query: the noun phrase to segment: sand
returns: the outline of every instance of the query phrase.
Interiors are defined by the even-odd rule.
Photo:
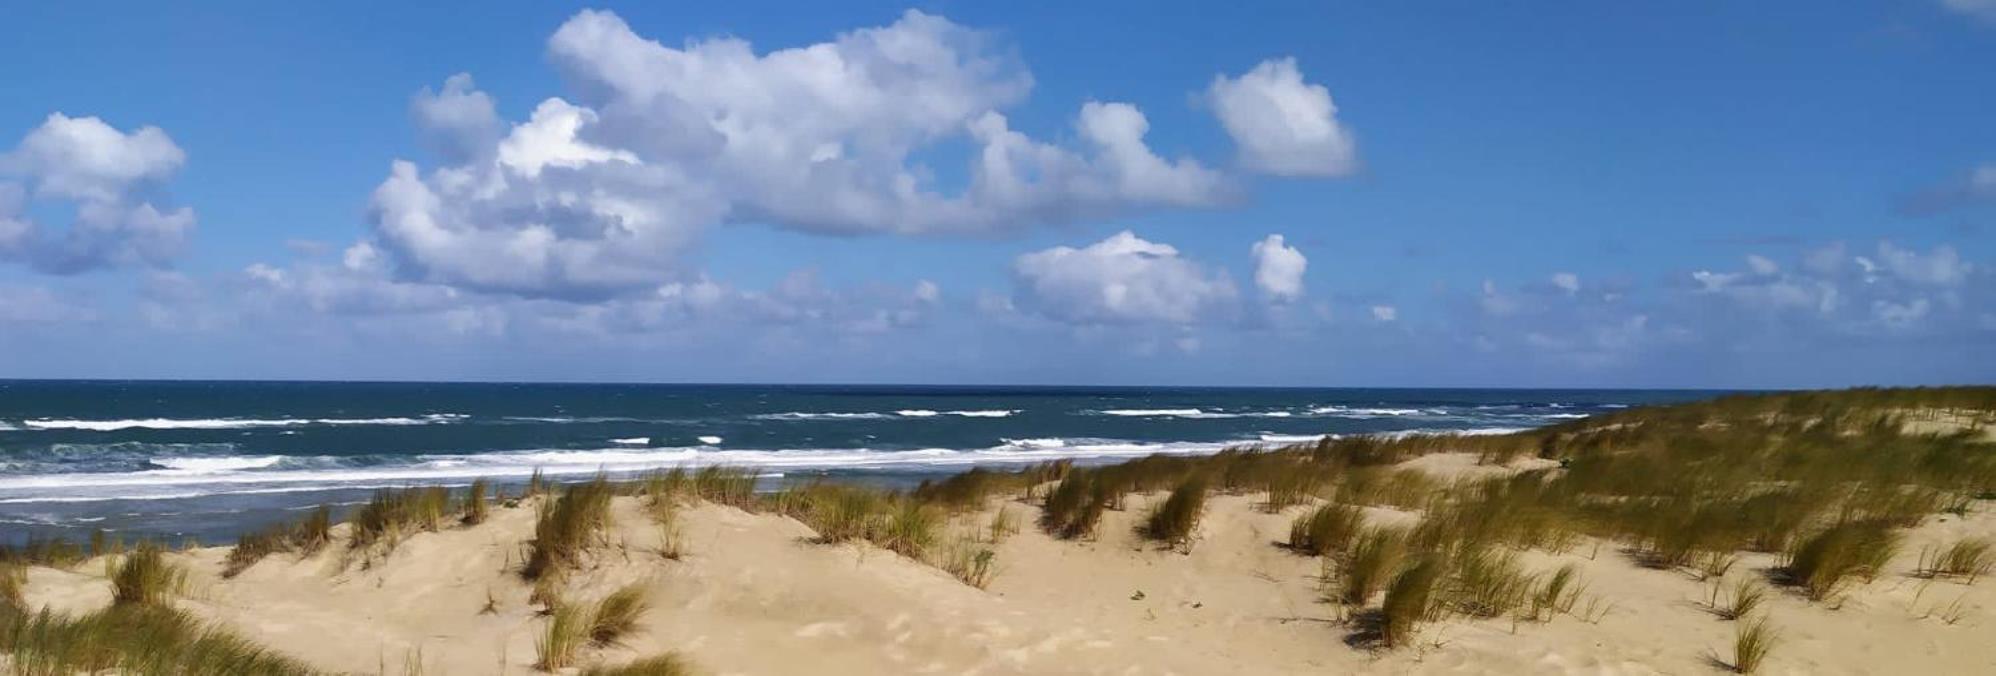
[[[1317,591],[1318,562],[1278,547],[1300,506],[1272,515],[1259,510],[1259,496],[1218,496],[1188,554],[1144,542],[1132,531],[1151,495],[1107,515],[1095,542],[1056,541],[1030,527],[1039,510],[1023,502],[993,500],[990,508],[1012,510],[1027,527],[996,545],[998,572],[986,591],[968,586],[942,571],[866,544],[819,546],[809,528],[790,518],[704,504],[681,511],[687,555],[674,562],[658,555],[661,536],[633,498],[618,498],[612,545],[569,581],[568,598],[593,599],[626,582],[642,582],[654,607],[626,646],[586,651],[586,663],[617,663],[660,651],[679,650],[707,674],[1179,674],[1463,673],[1716,674],[1730,655],[1734,626],[1703,606],[1711,586],[1684,572],[1640,568],[1612,544],[1587,543],[1562,555],[1526,551],[1524,561],[1536,570],[1577,563],[1585,574],[1597,617],[1560,616],[1547,623],[1451,620],[1425,626],[1417,647],[1388,651],[1346,645],[1351,629]],[[532,536],[533,509],[496,509],[485,525],[414,535],[372,567],[345,560],[339,544],[313,557],[273,555],[232,580],[219,577],[225,547],[173,555],[194,573],[180,608],[331,671],[397,674],[419,661],[425,674],[534,674],[535,638],[544,623],[517,573],[523,542]],[[1919,580],[1911,575],[1921,546],[1965,536],[1996,537],[1996,516],[1985,501],[1969,517],[1936,516],[1907,534],[1907,547],[1877,581],[1857,588],[1835,609],[1778,587],[1769,605],[1781,637],[1763,673],[1996,673],[1996,581]],[[109,603],[101,561],[68,570],[33,569],[27,590],[31,604],[82,613]],[[1428,456],[1410,466],[1441,475],[1489,474],[1470,457]],[[1769,555],[1746,554],[1731,576],[1763,575],[1776,564]],[[1416,515],[1372,508],[1375,519],[1411,521]],[[965,515],[953,528],[981,530],[985,515]]]

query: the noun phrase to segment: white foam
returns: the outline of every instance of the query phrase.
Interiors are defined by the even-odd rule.
[[[707,436],[700,436],[696,439],[701,443],[710,446],[717,446],[723,443],[723,437],[709,435]]]
[[[461,419],[466,416],[451,414],[432,414],[419,417],[394,417],[347,419],[328,418],[310,419],[253,419],[237,418],[215,419],[178,419],[162,418],[107,420],[43,419],[25,420],[21,423],[31,429],[56,430],[117,431],[136,428],[149,429],[237,429],[318,425],[379,425],[396,426],[437,424]]]
[[[898,410],[895,414],[905,417],[931,417],[939,415],[938,411],[930,410]]]
[[[860,412],[856,413],[840,412],[826,412],[822,413],[808,412],[785,412],[783,413],[760,414],[751,417],[758,419],[794,421],[803,420],[864,420],[885,419],[893,417],[887,414],[874,412]]]
[[[1193,408],[1184,408],[1180,409],[1115,409],[1103,410],[1098,412],[1105,415],[1131,417],[1188,417],[1206,415],[1201,409]]]
[[[1010,439],[1001,439],[1002,445],[1024,448],[1060,448],[1067,445],[1067,440],[1059,438],[1040,438]]]
[[[1265,442],[1278,443],[1298,443],[1315,442],[1327,436],[1335,436],[1333,435],[1311,435],[1277,434],[1265,433],[1259,435],[1258,439]]]
[[[1084,439],[1080,440],[1045,440],[1029,445],[1011,444],[972,450],[937,448],[887,451],[863,448],[835,449],[729,450],[702,447],[632,449],[548,450],[462,455],[420,456],[415,464],[359,468],[265,469],[246,466],[197,472],[178,470],[0,476],[0,503],[75,502],[121,499],[166,499],[222,494],[302,491],[470,481],[477,478],[524,478],[538,471],[550,476],[628,473],[678,466],[730,465],[768,470],[801,469],[895,469],[954,468],[985,464],[1020,464],[1065,458],[1102,461],[1159,454],[1208,454],[1223,449],[1229,443],[1164,443]],[[217,467],[226,460],[214,457]]]
[[[960,410],[958,411],[949,411],[947,414],[956,416],[986,418],[999,418],[1012,416],[1020,411],[1016,410]]]
[[[1584,414],[1568,414],[1562,413],[1560,414],[1549,414],[1538,416],[1539,417],[1550,419],[1583,419],[1591,416]]]
[[[265,456],[176,457],[154,458],[148,461],[151,465],[159,467],[166,471],[196,474],[256,469],[272,466],[283,460],[283,456]]]
[[[635,445],[639,446],[648,445],[652,442],[650,437],[635,437],[631,438],[612,439],[610,443],[622,445]]]

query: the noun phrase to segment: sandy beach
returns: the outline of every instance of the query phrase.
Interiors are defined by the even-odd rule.
[[[586,651],[585,664],[614,664],[663,651],[678,651],[705,674],[932,674],[1711,673],[1725,669],[1735,628],[1706,605],[1714,586],[1691,572],[1640,567],[1614,543],[1583,542],[1562,554],[1524,551],[1520,562],[1536,572],[1574,563],[1587,584],[1580,607],[1545,622],[1449,619],[1423,626],[1413,647],[1391,651],[1351,643],[1353,627],[1320,589],[1321,563],[1280,546],[1301,506],[1267,514],[1254,494],[1213,497],[1188,553],[1143,539],[1134,527],[1158,494],[1133,496],[1124,510],[1107,513],[1094,541],[1059,541],[1031,527],[1039,507],[1018,498],[993,498],[982,512],[953,517],[948,530],[966,534],[985,530],[991,510],[1009,510],[1026,526],[995,543],[995,574],[981,591],[934,567],[865,543],[817,545],[811,528],[789,517],[704,503],[679,510],[684,556],[674,561],[658,555],[663,538],[634,496],[615,499],[609,542],[564,582],[564,598],[594,599],[630,582],[640,584],[652,608],[621,645]],[[351,673],[522,674],[535,672],[535,642],[545,622],[518,570],[536,515],[529,503],[495,510],[486,524],[415,534],[368,567],[337,545],[306,558],[276,553],[233,578],[221,578],[226,547],[171,554],[192,573],[178,608],[326,670]],[[1985,504],[1967,516],[1937,515],[1912,530],[1885,571],[1832,607],[1777,587],[1766,606],[1782,641],[1763,667],[1765,673],[1984,673],[1996,668],[1990,621],[1996,582],[1915,578],[1921,547],[1965,537],[1996,537],[1996,517]],[[25,592],[30,604],[78,614],[104,607],[112,596],[100,562],[65,569],[32,568]],[[1440,478],[1510,472],[1542,460],[1507,468],[1480,466],[1471,454],[1437,454],[1404,463]],[[1772,555],[1744,554],[1727,579],[1765,575],[1778,564]],[[1418,514],[1374,507],[1365,510],[1373,523],[1412,523]]]

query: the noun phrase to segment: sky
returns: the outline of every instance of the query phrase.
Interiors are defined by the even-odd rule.
[[[0,26],[0,377],[1195,385],[1765,388],[1996,382],[1996,1],[1903,0],[1878,2],[1466,3],[641,3],[589,6],[549,2],[145,5],[80,1],[17,6]]]

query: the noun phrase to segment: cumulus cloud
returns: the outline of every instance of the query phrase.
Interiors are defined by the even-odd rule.
[[[1948,9],[1963,15],[1975,18],[1989,23],[1996,24],[1996,0],[1940,0],[1942,5]]]
[[[1229,307],[1239,295],[1232,281],[1223,272],[1209,272],[1195,262],[1182,257],[1173,246],[1143,240],[1131,232],[1125,231],[1080,249],[1061,246],[1022,255],[1014,261],[1013,274],[1017,287],[1018,305],[1058,320],[1079,324],[1158,323],[1188,324]]]
[[[1568,272],[1560,272],[1552,275],[1551,282],[1554,287],[1565,294],[1571,295],[1577,293],[1582,286],[1578,275]]]
[[[160,209],[142,196],[176,172],[185,163],[185,154],[163,130],[148,126],[124,133],[95,117],[73,118],[57,112],[27,134],[14,149],[0,156],[0,260],[18,260],[46,273],[67,274],[120,265],[165,265],[180,254],[196,220],[190,208]],[[75,216],[67,229],[55,230],[34,222],[28,215],[29,204],[36,201],[68,206]]]
[[[1996,202],[1996,164],[1982,164],[1941,184],[1916,193],[1904,201],[1901,210],[1914,215],[1930,215],[1970,205]],[[1991,0],[1992,6],[1996,6],[1996,0]]]
[[[1326,87],[1306,82],[1293,57],[1264,61],[1240,77],[1217,76],[1206,93],[1221,123],[1237,145],[1241,164],[1254,171],[1281,176],[1342,176],[1355,172],[1359,165],[1354,134],[1336,118],[1337,109]]]
[[[1251,247],[1251,252],[1255,262],[1255,283],[1269,299],[1281,301],[1293,301],[1303,293],[1303,278],[1307,265],[1307,259],[1299,250],[1285,244],[1283,235],[1271,234]]]
[[[399,160],[373,196],[374,236],[405,278],[536,298],[597,298],[635,292],[686,276],[677,261],[707,227],[726,221],[764,222],[807,231],[853,234],[991,231],[1115,214],[1133,208],[1205,206],[1228,200],[1235,190],[1224,175],[1189,158],[1168,158],[1148,145],[1149,121],[1135,105],[1087,101],[1073,119],[1073,145],[1042,142],[1014,129],[1001,111],[1024,100],[1032,85],[1031,73],[989,36],[933,15],[911,10],[890,25],[851,31],[826,42],[760,53],[745,40],[723,37],[693,40],[677,48],[643,37],[612,12],[584,11],[567,20],[547,42],[550,57],[571,87],[569,97],[542,100],[528,120],[508,126],[497,119],[493,100],[462,73],[414,97],[411,114],[444,166],[428,170]],[[923,162],[947,143],[970,147],[961,185],[945,185]]]

